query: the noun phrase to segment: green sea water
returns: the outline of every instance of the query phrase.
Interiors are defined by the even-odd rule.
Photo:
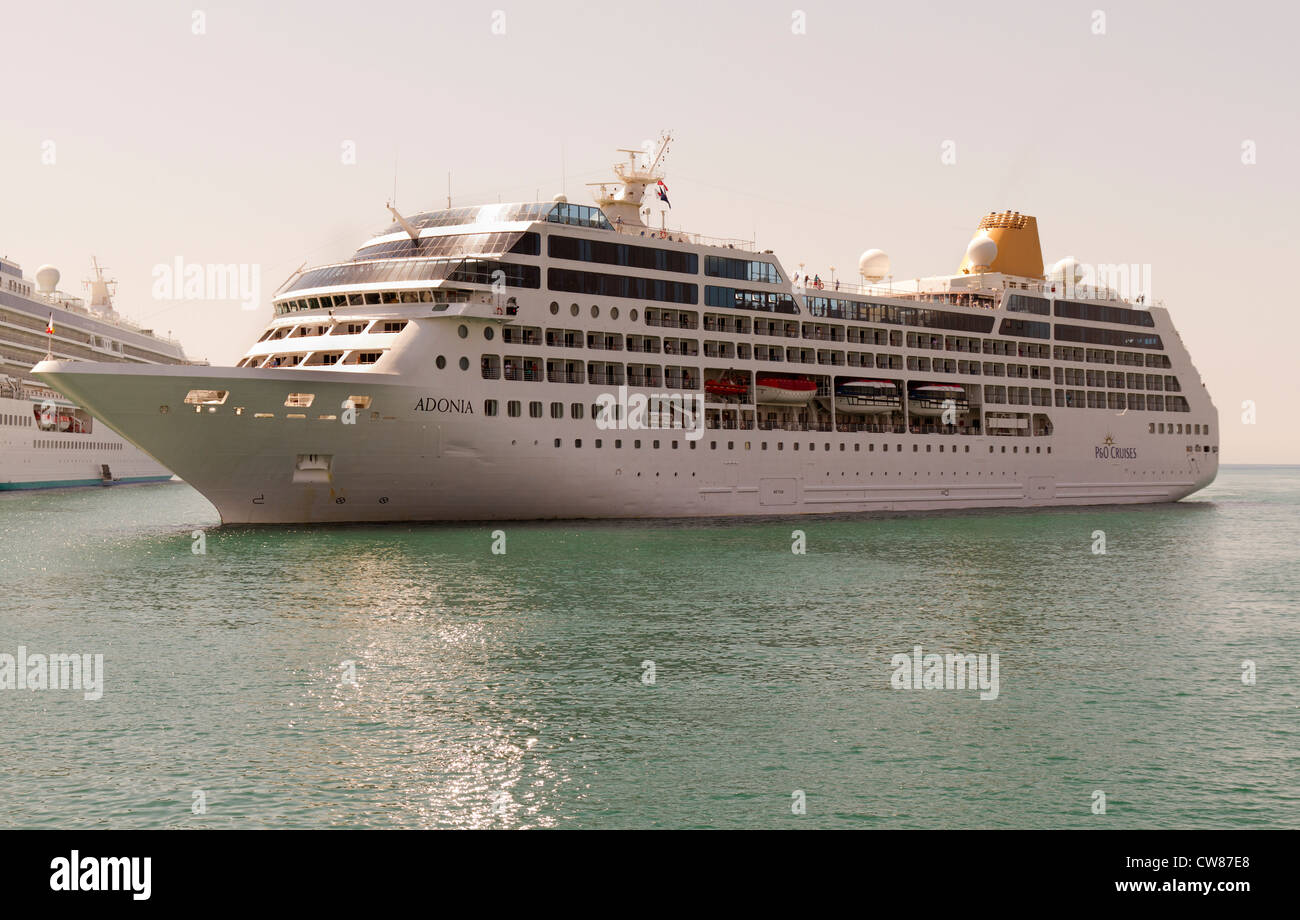
[[[184,484],[0,495],[0,652],[103,654],[103,698],[87,701],[80,690],[0,689],[0,825],[8,827],[313,827],[1120,828],[1300,826],[1300,552],[1300,468],[1225,468],[1211,488],[1182,503],[1157,506],[851,519],[355,527],[219,528],[212,506]],[[977,689],[895,689],[892,657],[923,652],[999,655],[998,698],[982,700]],[[792,553],[793,530],[804,531],[807,552]]]

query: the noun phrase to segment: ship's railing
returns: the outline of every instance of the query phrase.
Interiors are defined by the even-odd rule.
[[[954,290],[918,290],[910,285],[919,285],[922,281],[898,282],[902,287],[895,287],[893,282],[858,283],[835,278],[818,278],[818,274],[808,273],[806,283],[798,283],[804,273],[797,273],[793,280],[795,293],[810,296],[833,296],[843,293],[917,301],[942,302],[959,305],[995,308],[1004,292],[1079,300],[1093,300],[1126,305],[1136,309],[1144,309],[1150,306],[1165,307],[1163,299],[1149,301],[1140,295],[1136,298],[1126,297],[1111,289],[1082,285],[1066,285],[1059,281],[1005,280]]]
[[[952,291],[922,291],[910,285],[920,282],[888,282],[860,283],[837,278],[821,278],[817,273],[807,272],[807,281],[800,285],[799,280],[805,273],[798,273],[794,280],[795,292],[812,296],[831,296],[837,293],[846,293],[897,298],[920,298],[952,296],[981,297],[996,301],[1004,290],[1020,291],[1028,293],[1044,293],[1048,285],[1028,283],[1028,289],[1007,284],[982,286]]]
[[[670,242],[682,242],[696,245],[739,250],[751,252],[758,252],[756,241],[731,238],[718,238],[679,230],[661,229],[645,226],[615,226],[616,231],[625,236]]]
[[[803,286],[794,288],[794,294],[809,297],[828,297],[833,298],[839,294],[850,293],[864,296],[890,298],[912,302],[940,303],[945,305],[975,307],[986,309],[997,308],[999,293],[991,291],[966,292],[889,290],[875,286],[841,284],[838,289],[828,282],[820,289],[810,282]],[[812,316],[819,318],[836,319],[842,318],[827,312],[810,312]]]

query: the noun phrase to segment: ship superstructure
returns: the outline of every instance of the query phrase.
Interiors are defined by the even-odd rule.
[[[444,209],[403,216],[365,242],[350,260],[296,272],[274,296],[268,326],[234,368],[142,367],[51,360],[35,369],[40,378],[68,393],[209,497],[227,523],[719,516],[867,512],[1173,501],[1206,486],[1218,471],[1218,415],[1164,307],[1140,308],[1111,292],[1044,273],[1034,218],[1009,211],[985,216],[955,274],[895,283],[883,252],[864,252],[858,285],[807,277],[751,243],[651,226],[651,190],[662,199],[665,140],[597,190],[598,207],[557,200]]]

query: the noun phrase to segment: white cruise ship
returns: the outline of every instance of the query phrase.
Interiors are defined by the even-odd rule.
[[[1218,466],[1217,412],[1164,308],[1144,308],[1044,272],[1035,218],[1006,211],[985,216],[956,273],[902,284],[888,281],[887,256],[873,249],[862,256],[862,284],[832,284],[794,274],[770,250],[651,225],[652,204],[666,197],[663,138],[655,152],[629,155],[611,182],[596,185],[593,206],[554,201],[453,208],[403,216],[364,243],[351,260],[298,271],[275,295],[268,326],[235,367],[152,367],[59,360],[40,363],[35,375],[68,394],[202,492],[228,523],[479,520],[780,515],[1160,502],[1179,500],[1212,482]]]
[[[50,265],[37,270],[35,287],[14,261],[0,257],[0,491],[163,481],[173,478],[169,470],[107,426],[96,421],[85,408],[31,377],[32,366],[44,357],[134,365],[183,364],[187,360],[179,343],[132,325],[117,314],[112,304],[112,284],[94,261],[89,303],[58,292],[59,272]]]

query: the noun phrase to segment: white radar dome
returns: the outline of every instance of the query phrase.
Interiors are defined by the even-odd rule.
[[[39,267],[35,274],[38,291],[42,293],[50,294],[56,292],[61,275],[57,268],[51,265],[46,264]]]
[[[1048,276],[1048,280],[1064,283],[1078,283],[1083,277],[1083,270],[1077,260],[1072,257],[1066,257],[1056,262],[1050,270]]]
[[[861,254],[858,265],[859,272],[867,281],[876,282],[881,280],[890,274],[891,265],[889,256],[883,251],[879,249],[870,249]]]
[[[972,240],[967,249],[966,255],[970,265],[977,271],[984,271],[993,263],[997,256],[998,249],[996,243],[988,237],[980,237]]]

